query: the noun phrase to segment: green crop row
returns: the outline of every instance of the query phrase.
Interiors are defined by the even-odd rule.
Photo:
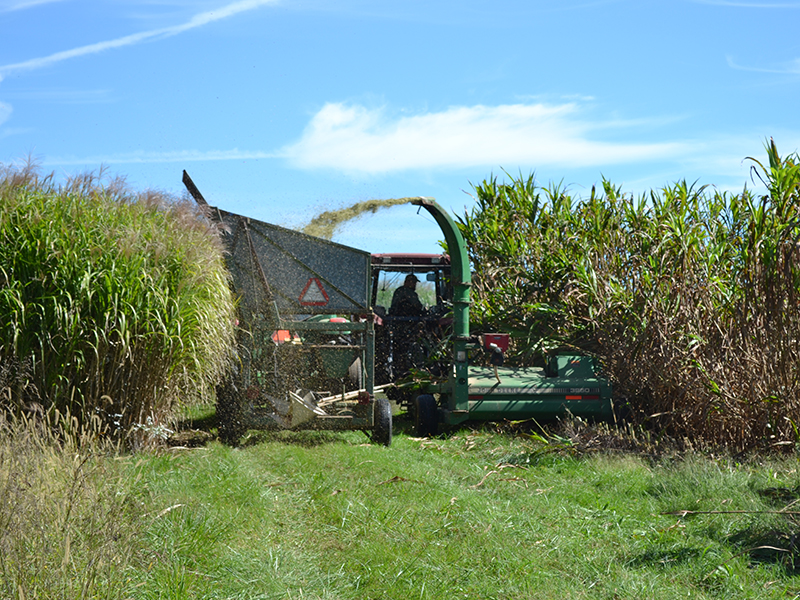
[[[138,423],[163,420],[177,404],[188,403],[209,393],[230,359],[233,339],[234,308],[218,237],[193,206],[154,192],[131,193],[120,180],[105,182],[102,177],[88,174],[58,185],[32,167],[0,169],[0,389],[6,402],[30,410],[54,408],[77,415],[99,414],[124,431]]]
[[[650,421],[671,434],[739,449],[797,443],[800,396],[800,159],[797,154],[781,157],[773,141],[769,141],[766,163],[751,159],[753,181],[767,189],[758,195],[746,187],[738,195],[683,181],[636,197],[606,180],[586,198],[574,197],[562,185],[538,186],[533,175],[499,183],[493,177],[474,187],[475,206],[458,219],[473,264],[473,319],[481,330],[510,330],[515,343],[512,358],[521,363],[532,363],[559,346],[575,347],[600,357],[620,401],[626,402],[636,419]]]

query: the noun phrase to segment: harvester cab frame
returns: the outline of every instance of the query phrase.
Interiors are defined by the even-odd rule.
[[[375,318],[376,352],[375,377],[378,384],[394,383],[409,373],[411,369],[440,369],[440,365],[431,362],[431,357],[449,334],[452,304],[452,288],[450,284],[450,256],[441,254],[405,253],[381,253],[372,255],[372,280],[371,303]],[[418,315],[394,315],[391,308],[394,291],[401,287],[407,275],[415,275],[420,281],[417,293],[425,309]],[[385,391],[391,399],[410,407],[411,398],[409,393],[394,387],[390,387]]]

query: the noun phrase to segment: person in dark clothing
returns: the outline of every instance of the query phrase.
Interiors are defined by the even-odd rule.
[[[413,273],[406,275],[403,286],[396,289],[393,295],[389,315],[402,318],[392,324],[393,336],[393,362],[396,378],[407,373],[413,364],[411,352],[413,342],[419,333],[421,324],[417,319],[408,320],[401,317],[422,317],[426,312],[416,292],[416,287],[419,280]]]
[[[412,273],[407,275],[402,286],[395,290],[389,312],[390,315],[411,317],[424,315],[425,310],[415,290],[419,279]]]

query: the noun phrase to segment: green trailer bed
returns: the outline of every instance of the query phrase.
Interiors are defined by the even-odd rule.
[[[544,368],[513,369],[501,367],[497,369],[497,377],[493,368],[470,367],[468,383],[468,409],[470,419],[479,420],[527,419],[532,418],[548,419],[570,414],[591,418],[611,418],[610,387],[606,380],[595,377],[548,377]]]

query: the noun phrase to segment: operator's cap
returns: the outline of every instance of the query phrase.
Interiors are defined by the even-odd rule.
[[[411,273],[406,276],[405,281],[407,283],[412,281],[415,282],[419,282],[419,280],[416,276],[415,274]]]

